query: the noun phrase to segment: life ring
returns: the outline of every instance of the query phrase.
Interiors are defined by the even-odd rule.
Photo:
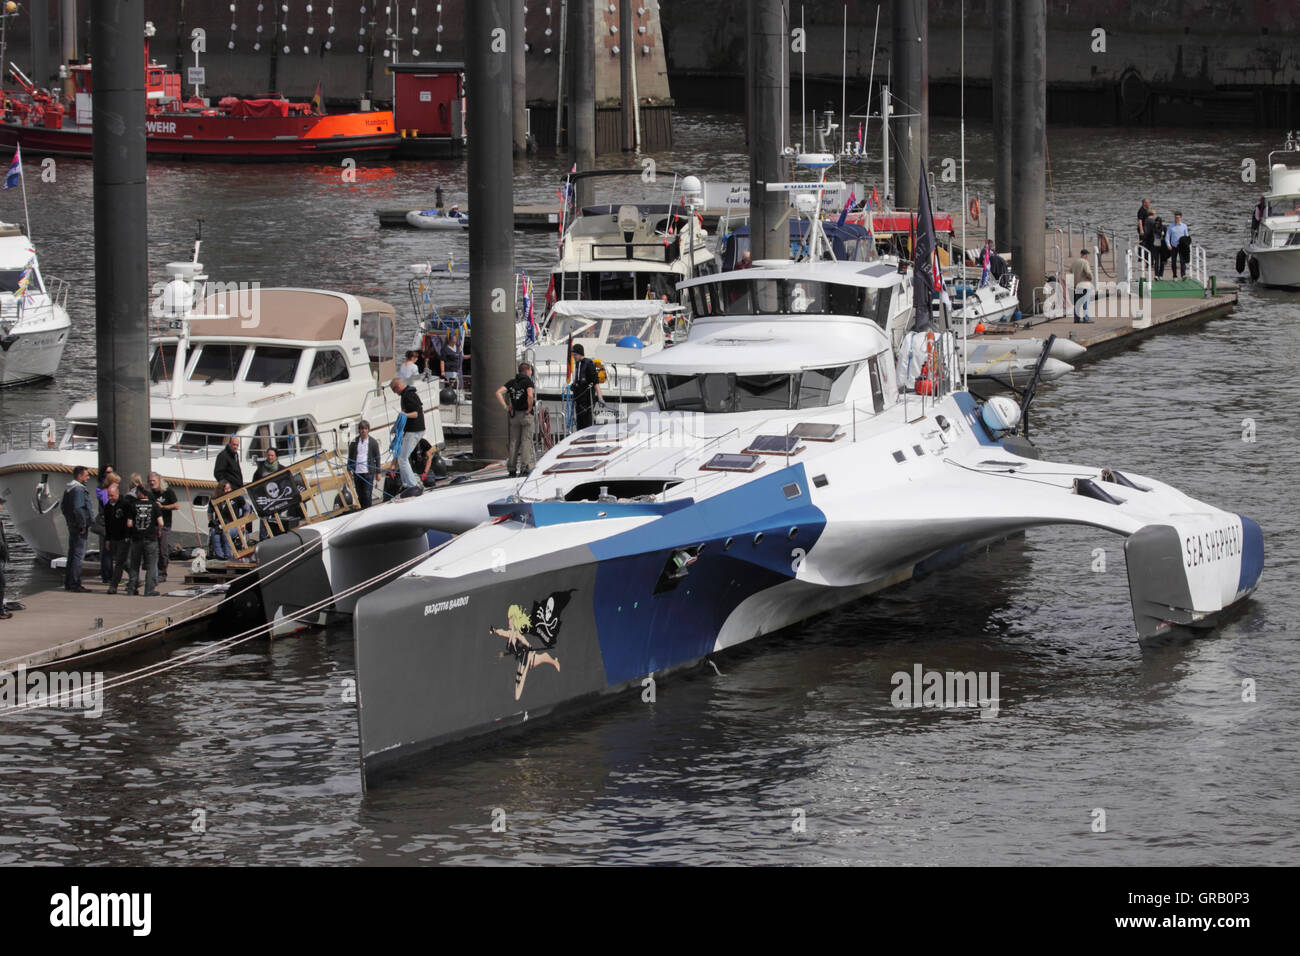
[[[1104,234],[1098,234],[1098,249],[1101,254],[1107,254],[1109,251],[1109,244],[1107,239]]]
[[[972,198],[969,205],[969,209],[971,221],[975,222],[979,222],[980,218],[980,204],[978,198]]]

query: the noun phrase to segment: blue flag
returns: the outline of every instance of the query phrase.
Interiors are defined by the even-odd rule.
[[[14,156],[7,173],[3,185],[5,190],[19,186],[22,174],[21,160],[19,148],[16,147]]]

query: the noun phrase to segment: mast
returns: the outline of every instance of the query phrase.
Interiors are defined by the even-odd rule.
[[[960,252],[961,260],[960,279],[965,285],[966,221],[967,211],[965,167],[964,109],[964,0],[961,3],[960,75],[961,79],[960,102],[960,140],[961,162],[961,245]],[[963,389],[967,388],[967,378],[965,357],[968,340],[968,312],[969,298],[963,298],[963,321],[962,326],[963,360],[962,365]]]

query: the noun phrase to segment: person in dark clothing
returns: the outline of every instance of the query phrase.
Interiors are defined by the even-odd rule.
[[[130,547],[128,561],[129,576],[127,594],[138,595],[140,574],[143,567],[146,583],[145,596],[157,596],[157,565],[158,543],[163,523],[161,510],[137,475],[133,475],[134,493],[130,502],[131,509],[127,521],[130,532]]]
[[[164,523],[159,538],[158,569],[158,581],[167,580],[167,569],[169,561],[170,541],[170,532],[173,513],[179,510],[179,502],[175,492],[157,472],[150,472],[149,477],[149,485],[150,493],[161,510]]]
[[[1146,234],[1146,221],[1149,216],[1153,214],[1150,204],[1150,198],[1144,198],[1141,202],[1137,215],[1137,229],[1139,241],[1143,240]]]
[[[593,423],[594,404],[598,401],[602,401],[598,378],[598,373],[594,361],[585,357],[585,349],[580,343],[572,346],[572,351],[576,358],[575,376],[572,388],[575,409],[576,425],[578,430],[590,427]]]
[[[532,378],[533,368],[529,363],[523,362],[518,365],[518,375],[497,390],[497,399],[508,414],[507,468],[510,477],[515,477],[518,473],[529,474],[534,467],[535,385]]]
[[[1154,272],[1159,260],[1159,253],[1156,243],[1156,216],[1148,216],[1144,221],[1141,245],[1149,254]]]
[[[112,464],[107,464],[98,478],[95,494],[99,504],[99,512],[102,519],[109,499],[108,489],[112,483],[120,481],[120,477],[116,473]],[[100,574],[102,583],[106,584],[110,583],[112,572],[112,563],[111,550],[108,546],[106,538],[101,535],[99,540],[101,561]]]
[[[352,475],[360,507],[364,509],[371,506],[375,480],[380,471],[380,454],[377,440],[370,435],[370,425],[365,419],[359,423],[358,436],[350,442],[347,451],[347,470]]]
[[[232,490],[244,487],[244,481],[239,460],[240,439],[236,436],[231,436],[227,444],[217,457],[214,469],[214,479],[219,486],[224,481],[230,481]]]
[[[1170,257],[1170,251],[1166,242],[1166,227],[1161,216],[1157,216],[1153,218],[1149,217],[1148,222],[1151,227],[1154,236],[1153,241],[1154,250],[1153,259],[1153,270],[1156,279],[1163,279],[1165,267]]]
[[[66,486],[61,503],[61,509],[67,525],[68,539],[68,550],[64,589],[73,592],[89,592],[82,586],[81,577],[82,566],[89,530],[93,520],[90,503],[91,495],[84,483],[90,473],[85,466],[76,466],[73,472],[73,480]]]
[[[134,513],[134,505],[121,498],[119,482],[115,482],[108,487],[108,502],[104,508],[105,537],[111,565],[108,594],[116,594],[122,577],[127,568],[130,545],[130,529],[127,522]]]

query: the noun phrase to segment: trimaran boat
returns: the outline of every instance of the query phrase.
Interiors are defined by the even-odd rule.
[[[1262,532],[1256,522],[1189,497],[1158,478],[1111,467],[1043,461],[1030,443],[1012,434],[1022,409],[1006,396],[983,402],[961,385],[957,336],[919,300],[906,347],[900,354],[879,319],[879,298],[897,282],[897,270],[882,263],[772,262],[683,282],[697,313],[689,339],[638,363],[654,384],[657,408],[570,435],[547,452],[525,478],[467,483],[278,536],[259,547],[263,600],[270,612],[289,618],[318,598],[353,619],[363,774],[372,781],[415,755],[537,724],[620,693],[639,692],[643,681],[946,565],[974,548],[1042,524],[1084,524],[1124,536],[1136,632],[1145,640],[1182,627],[1207,627],[1256,588],[1263,568]]]

